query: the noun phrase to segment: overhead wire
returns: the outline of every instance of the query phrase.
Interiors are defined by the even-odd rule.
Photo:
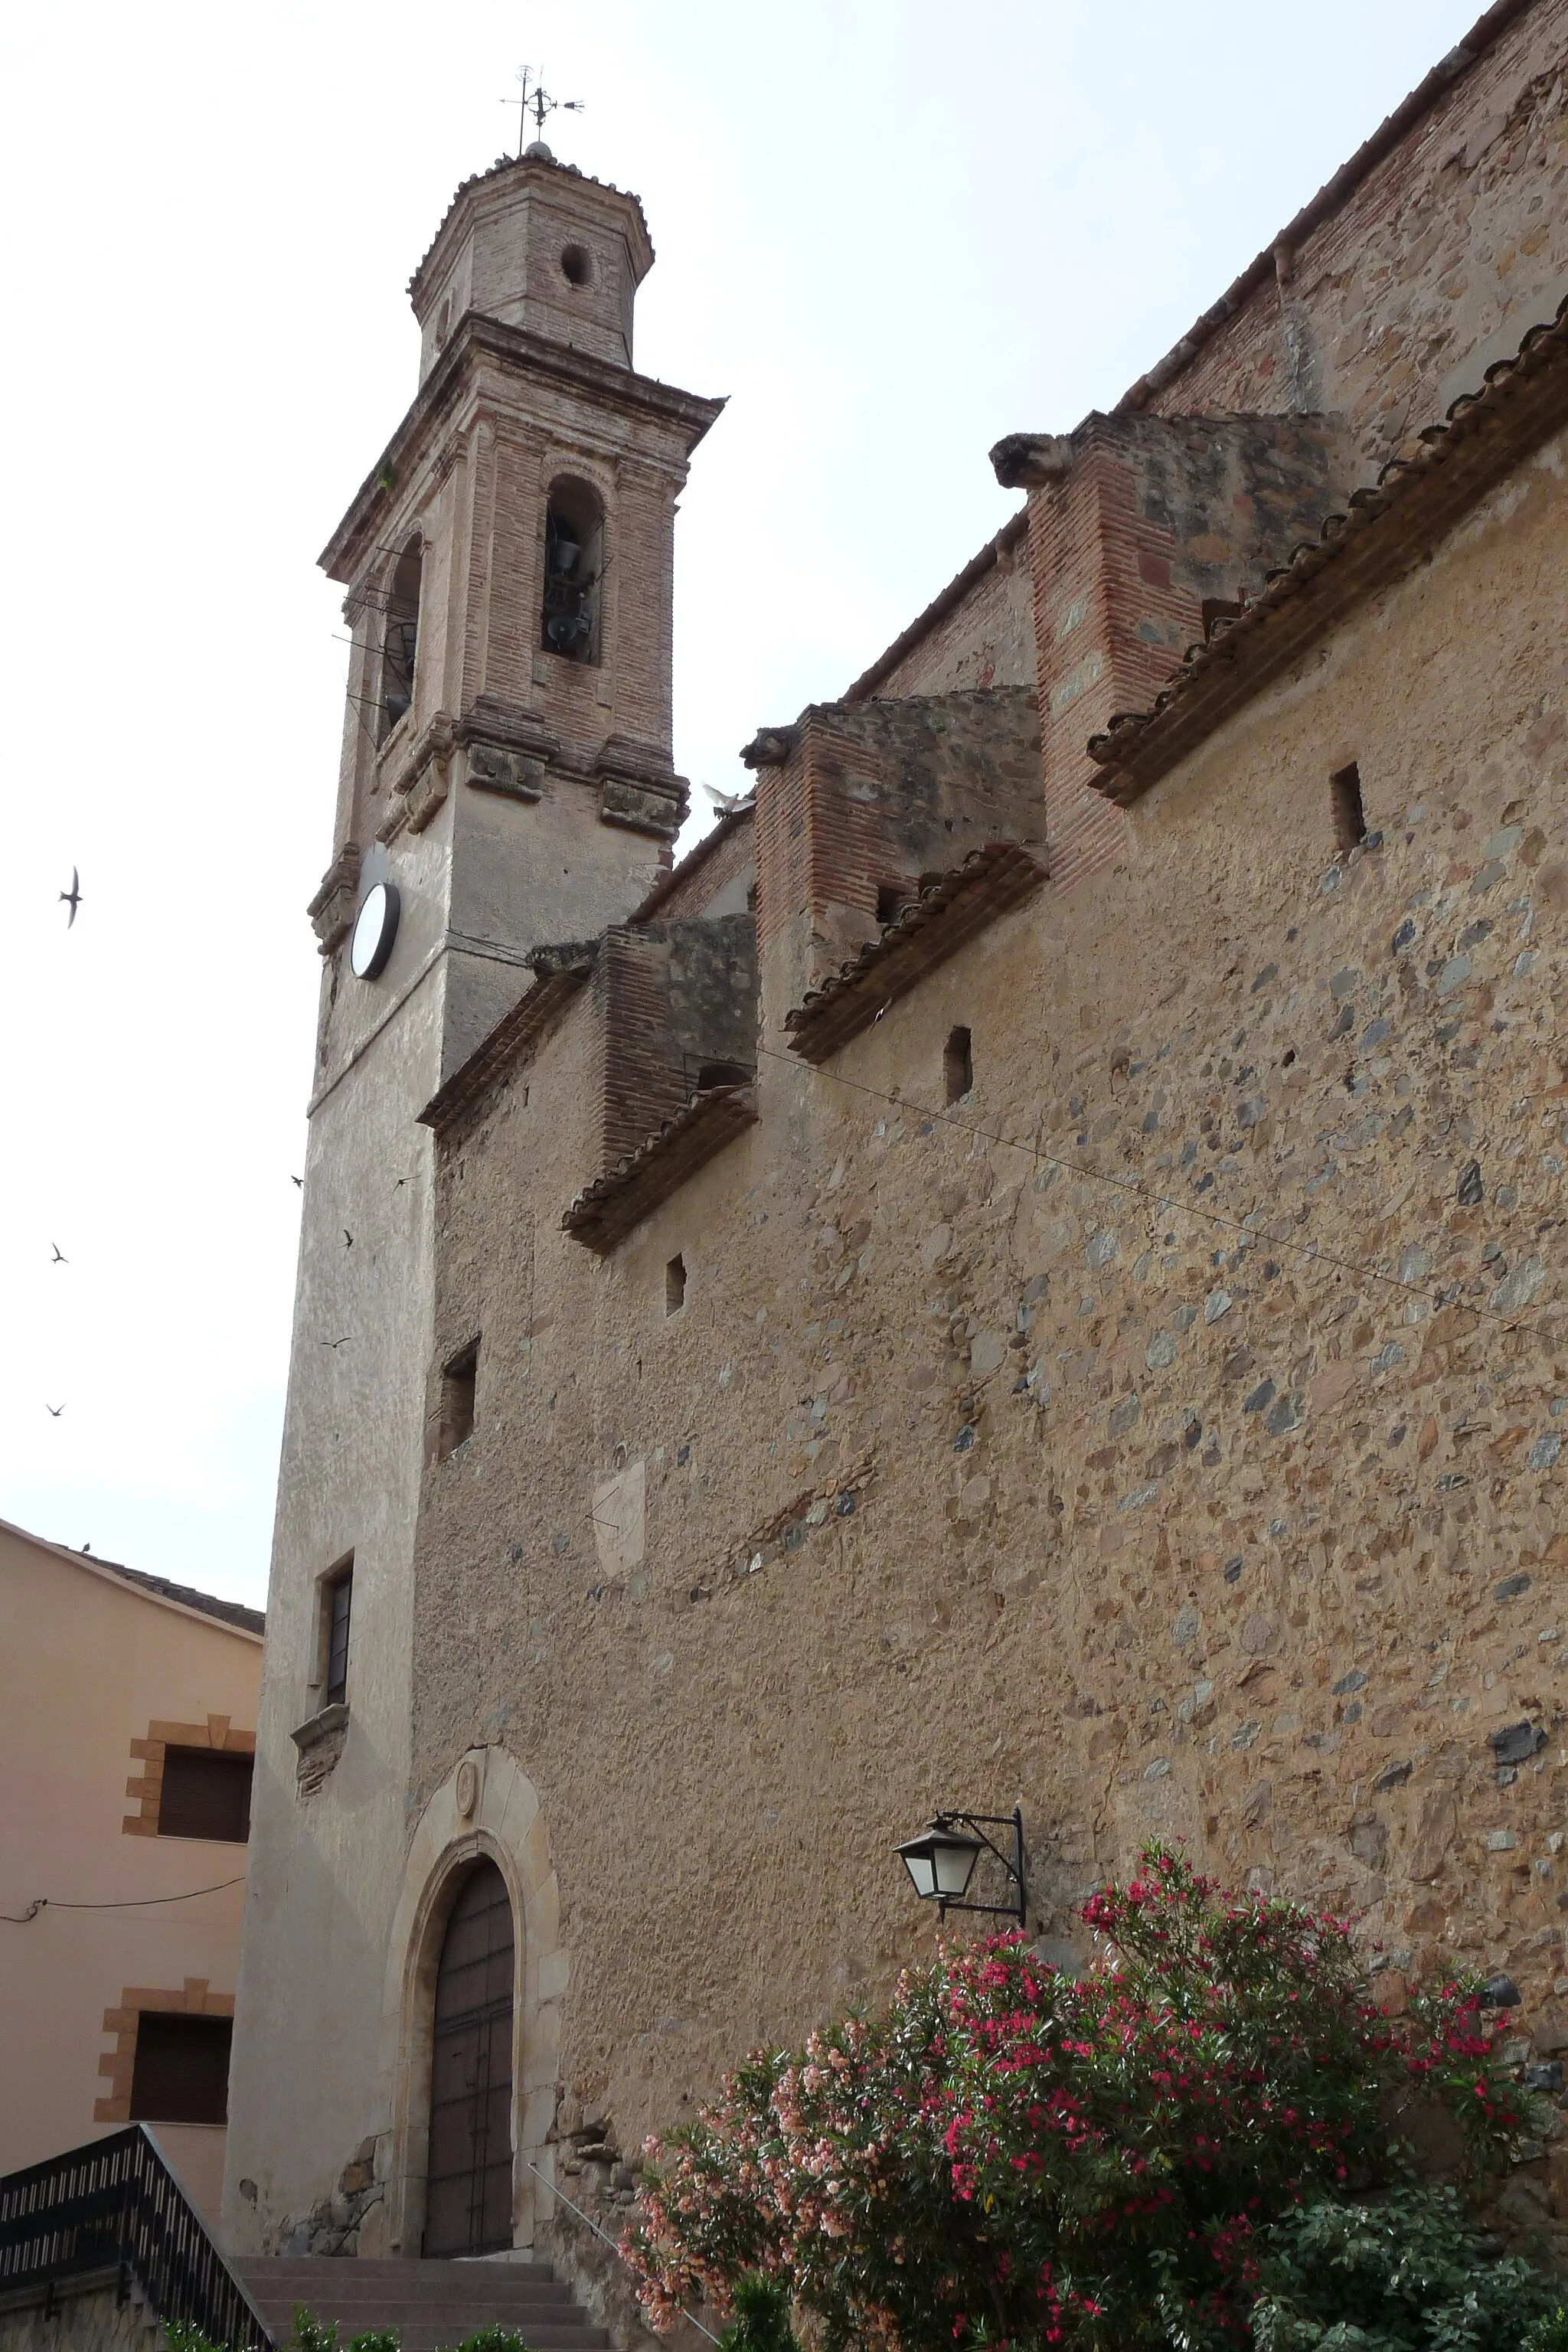
[[[1323,1247],[1321,1242],[1302,1243],[1266,1234],[1260,1225],[1156,1191],[1133,1178],[1052,1152],[1037,1140],[1006,1136],[955,1117],[952,1112],[910,1103],[905,1097],[844,1076],[780,1049],[758,1045],[759,1054],[877,1099],[914,1117],[948,1126],[1000,1148],[1018,1150],[1077,1177],[1114,1187],[1173,1214],[1183,1214],[1243,1235],[1254,1245],[1260,1240],[1294,1256],[1393,1287],[1438,1311],[1450,1303],[1479,1318],[1494,1320],[1510,1331],[1526,1331],[1552,1347],[1558,1342],[1539,1325],[1502,1311],[1456,1297],[1455,1286],[1432,1291],[1364,1260],[1349,1259]]]
[[[213,1885],[170,1895],[132,1898],[99,1903],[72,1902],[44,1896],[33,1899],[23,1914],[16,1915],[0,1913],[0,1920],[12,1924],[26,1924],[47,1908],[77,1912],[99,1912],[156,1906],[186,1901],[244,1884],[242,1874]]]

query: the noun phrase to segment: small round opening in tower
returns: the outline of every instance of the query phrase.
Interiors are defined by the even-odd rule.
[[[576,287],[584,287],[591,282],[593,272],[591,257],[585,247],[576,243],[567,247],[562,253],[560,265],[563,275],[570,283]]]

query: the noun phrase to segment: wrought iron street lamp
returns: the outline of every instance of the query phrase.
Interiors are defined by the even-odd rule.
[[[948,1810],[935,1813],[919,1834],[896,1848],[919,1897],[936,1901],[941,1918],[951,1909],[1012,1916],[1021,1927],[1025,1926],[1026,1895],[1021,1808],[1009,1816],[991,1817]],[[968,1901],[967,1891],[980,1856],[988,1852],[1000,1864],[1014,1893],[1005,1904]],[[1011,1839],[998,1842],[986,1833],[993,1829],[1011,1832]]]

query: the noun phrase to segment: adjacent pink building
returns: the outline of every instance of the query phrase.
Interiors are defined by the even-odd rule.
[[[194,2202],[216,2224],[223,2172],[230,2033],[247,1854],[263,1622],[260,1612],[55,1545],[0,1520],[0,1781],[8,1794],[0,1824],[0,2175],[60,2153],[136,2119],[148,2122]]]

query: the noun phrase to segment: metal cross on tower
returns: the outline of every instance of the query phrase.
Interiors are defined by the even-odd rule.
[[[542,70],[535,76],[526,65],[517,68],[517,79],[521,86],[521,95],[519,100],[500,101],[505,105],[518,104],[520,108],[519,158],[523,154],[528,118],[531,113],[536,126],[535,136],[542,141],[545,119],[554,110],[584,111],[585,102],[577,100],[560,101],[548,93],[543,85]]]

